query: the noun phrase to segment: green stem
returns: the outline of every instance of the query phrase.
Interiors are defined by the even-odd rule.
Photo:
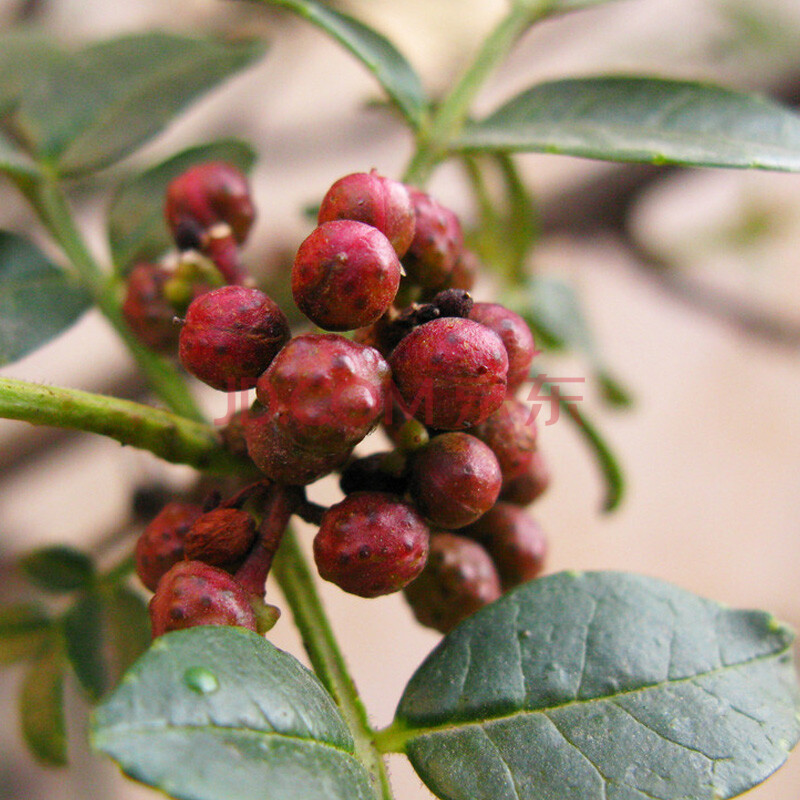
[[[159,409],[125,400],[72,389],[45,386],[14,379],[0,378],[0,417],[25,421],[35,424],[74,429],[105,435],[124,444],[147,450],[172,463],[186,464],[204,472],[220,475],[241,475],[253,472],[253,466],[234,456],[223,447],[217,431],[211,427]]]
[[[503,17],[484,42],[477,55],[435,112],[430,125],[418,142],[417,149],[405,173],[403,180],[410,184],[424,185],[437,163],[447,156],[450,144],[459,133],[467,119],[472,102],[490,74],[505,57],[511,48],[526,29],[549,13],[554,0],[530,0],[526,2],[515,2],[507,15]]]
[[[392,800],[393,796],[383,760],[373,743],[374,732],[369,723],[365,709],[332,631],[314,583],[313,577],[293,531],[289,528],[285,533],[272,568],[290,608],[315,672],[337,703],[354,737],[356,753],[371,775],[376,800]]]
[[[203,416],[187,388],[185,380],[170,361],[152,351],[139,342],[129,328],[121,312],[120,294],[121,288],[119,279],[103,272],[88,249],[77,227],[65,197],[55,177],[47,177],[25,194],[37,211],[48,230],[61,247],[84,284],[91,293],[99,308],[123,340],[146,377],[151,388],[174,413],[199,422],[203,421]]]

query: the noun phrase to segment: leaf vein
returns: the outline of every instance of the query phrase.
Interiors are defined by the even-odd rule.
[[[411,721],[405,720],[408,734],[407,741],[476,725],[482,725],[488,722],[500,722],[528,715],[541,714],[546,715],[553,711],[576,706],[585,706],[595,703],[602,703],[661,689],[687,683],[695,683],[700,679],[771,660],[778,660],[789,648],[785,647],[778,651],[762,655],[731,665],[726,665],[706,672],[680,679],[674,679],[655,683],[620,692],[614,695],[569,700],[552,706],[544,706],[537,708],[525,708],[508,713],[503,713],[478,719],[460,719],[427,726],[414,727]]]

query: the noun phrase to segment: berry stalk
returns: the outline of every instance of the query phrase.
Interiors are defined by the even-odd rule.
[[[374,732],[369,723],[366,711],[329,623],[317,591],[306,559],[291,528],[286,531],[273,564],[273,572],[288,603],[315,672],[337,703],[353,735],[357,755],[370,774],[376,800],[393,800],[385,764],[373,741]]]

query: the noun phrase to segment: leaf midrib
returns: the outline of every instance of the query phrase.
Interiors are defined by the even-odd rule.
[[[121,725],[105,726],[100,729],[95,729],[93,736],[95,745],[101,748],[104,741],[110,741],[116,736],[145,736],[153,733],[164,732],[198,732],[222,735],[223,733],[232,732],[238,735],[259,739],[275,737],[300,743],[314,745],[334,751],[357,761],[354,752],[347,750],[332,743],[309,737],[275,731],[262,731],[252,728],[210,724],[206,725],[178,724],[155,722],[138,725]]]
[[[479,719],[458,720],[425,727],[411,727],[406,719],[398,717],[397,739],[402,738],[403,746],[412,740],[438,734],[451,732],[466,728],[501,722],[523,716],[538,714],[548,715],[561,709],[579,706],[585,706],[600,702],[607,702],[653,690],[681,685],[755,664],[773,659],[777,659],[791,651],[791,642],[783,649],[733,664],[723,666],[685,678],[666,680],[613,694],[583,699],[574,699],[554,705],[535,708],[524,708],[509,713],[486,716]]]

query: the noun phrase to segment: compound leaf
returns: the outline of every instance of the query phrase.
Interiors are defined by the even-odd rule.
[[[185,800],[286,800],[327,800],[334,797],[349,800],[367,800],[374,797],[367,774],[353,755],[354,742],[334,703],[316,678],[293,658],[255,634],[239,628],[201,626],[167,634],[155,641],[118,687],[94,712],[92,739],[95,748],[112,756],[129,776]]]
[[[256,0],[265,4],[280,6],[304,18],[325,32],[345,47],[369,69],[415,130],[419,128],[427,105],[425,94],[419,77],[407,60],[386,37],[354,18],[335,10],[316,0]]]
[[[58,335],[77,321],[92,303],[90,295],[63,271],[55,266],[28,239],[0,230],[0,366],[20,358]]]
[[[385,749],[403,748],[428,787],[444,800],[647,800],[718,800],[734,797],[763,780],[782,764],[800,735],[797,677],[792,664],[792,633],[765,612],[731,610],[654,579],[619,573],[559,573],[524,585],[462,623],[443,640],[413,676],[399,704],[395,724],[379,737]]]
[[[800,116],[768,99],[698,83],[642,77],[597,77],[581,79],[566,79],[538,85],[517,96],[487,118],[468,125],[461,136],[452,146],[453,150],[530,151],[579,156],[604,160],[800,171]]]
[[[250,170],[256,158],[254,150],[246,143],[236,140],[223,140],[187,149],[149,169],[123,184],[118,190],[111,203],[108,216],[109,237],[113,263],[120,272],[125,273],[138,262],[156,259],[174,245],[164,219],[164,202],[166,189],[171,180],[193,165],[208,161],[226,161],[246,173]]]

